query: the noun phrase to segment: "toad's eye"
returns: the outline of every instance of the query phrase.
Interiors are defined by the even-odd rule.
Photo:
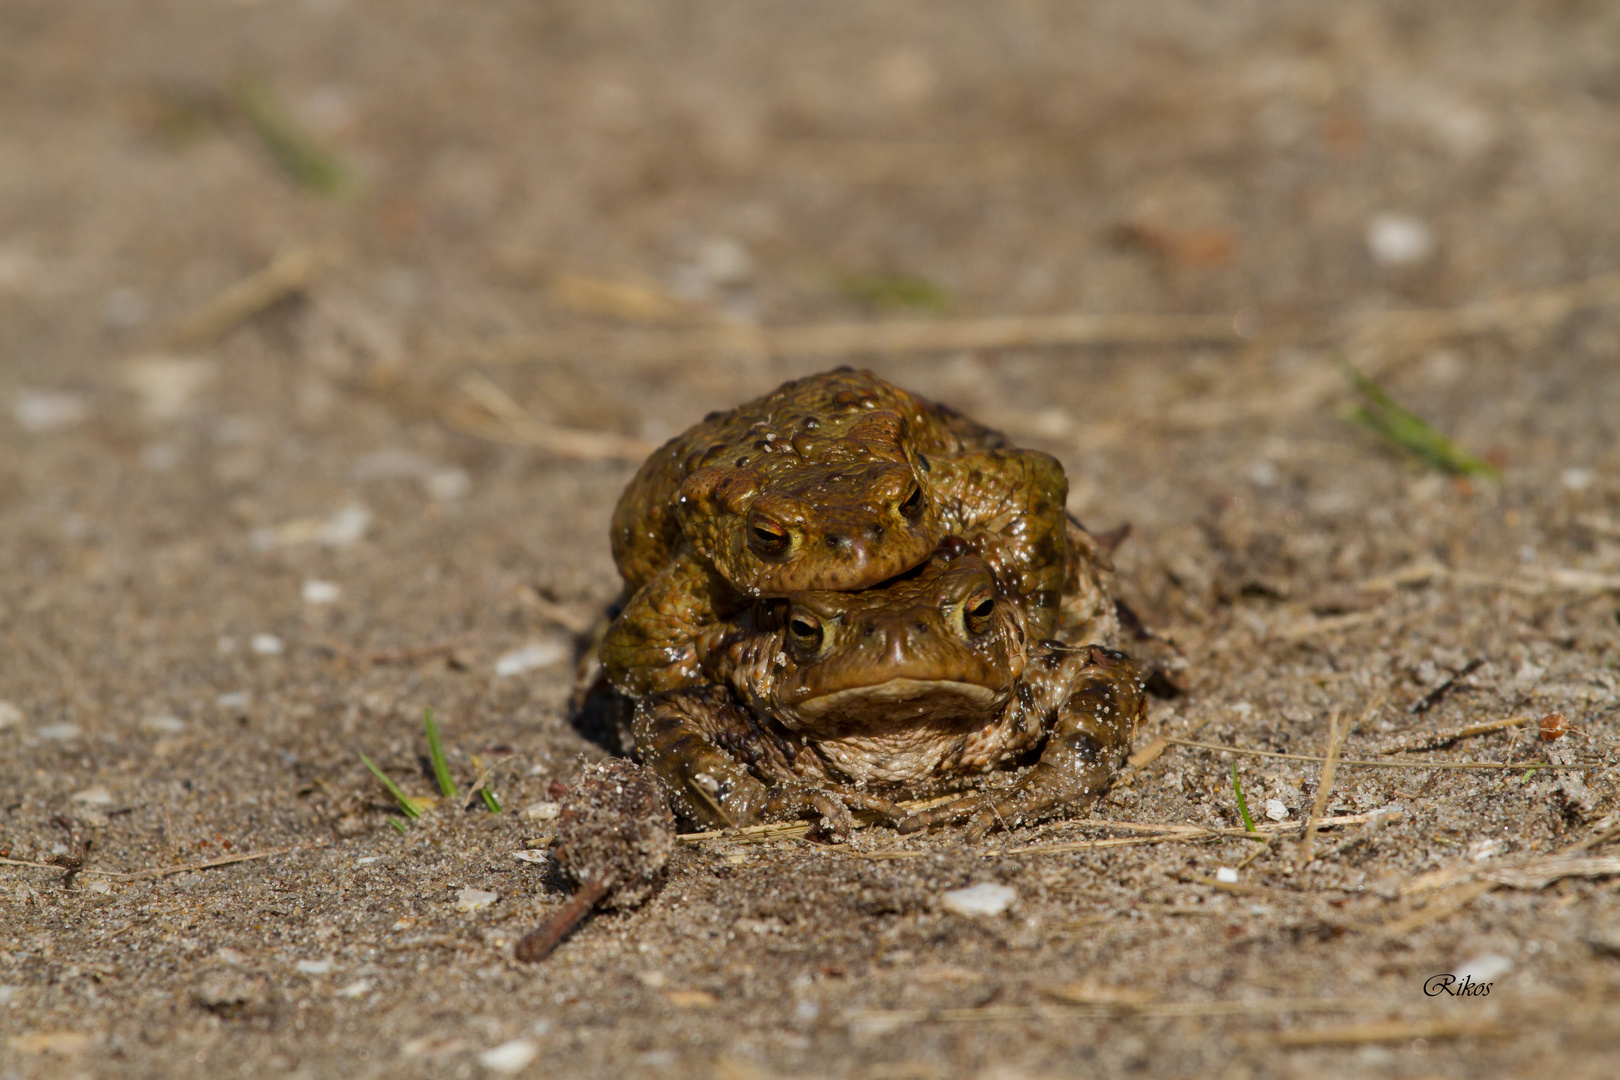
[[[819,650],[823,637],[823,630],[820,622],[803,613],[795,613],[788,621],[788,631],[794,645],[806,650]]]
[[[976,602],[971,602],[964,608],[964,624],[970,634],[977,635],[985,633],[989,628],[991,619],[995,609],[995,600],[993,596],[987,596]]]
[[[784,526],[768,518],[761,517],[756,519],[750,526],[749,545],[761,557],[771,558],[780,556],[788,550],[791,544],[791,534]]]
[[[926,506],[922,491],[919,486],[914,485],[908,495],[899,505],[900,513],[908,520],[915,521],[920,518]]]

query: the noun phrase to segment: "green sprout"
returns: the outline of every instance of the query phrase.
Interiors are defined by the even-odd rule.
[[[458,798],[458,789],[451,777],[443,749],[442,742],[432,709],[429,707],[425,709],[424,719],[433,770],[442,795],[448,799]]]
[[[1443,471],[1460,476],[1480,476],[1494,481],[1500,477],[1495,467],[1463,450],[1425,421],[1400,405],[1381,387],[1342,358],[1339,366],[1364,401],[1348,414],[1349,419],[1368,428],[1388,441]]]
[[[421,809],[388,777],[363,753],[359,753],[361,760],[371,772],[394,798],[407,818],[416,819],[421,816]]]
[[[267,80],[259,77],[241,79],[237,87],[236,100],[243,114],[269,153],[285,172],[302,188],[328,195],[342,194],[357,186],[351,170],[339,157],[321,146],[295,122],[285,105]]]
[[[1245,830],[1250,833],[1257,833],[1247,806],[1246,801],[1238,776],[1236,764],[1232,762],[1231,769],[1232,784],[1240,814]]]

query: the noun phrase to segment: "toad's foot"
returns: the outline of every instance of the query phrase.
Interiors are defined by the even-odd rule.
[[[1069,691],[1057,706],[1040,759],[1012,790],[1002,794],[976,793],[900,821],[897,832],[915,833],[934,825],[968,820],[967,840],[976,843],[995,827],[1010,828],[1056,815],[1083,812],[1103,792],[1123,762],[1144,707],[1143,687],[1136,665],[1125,655],[1096,645],[1077,649],[1053,649],[1042,662],[1049,675],[1049,684]]]
[[[821,816],[834,836],[846,836],[857,825],[852,810],[870,811],[889,824],[899,821],[906,812],[889,800],[822,777],[805,751],[738,701],[729,688],[711,685],[661,694],[641,702],[631,723],[637,756],[663,778],[671,790],[674,807],[681,816],[702,825],[735,828],[769,822]]]

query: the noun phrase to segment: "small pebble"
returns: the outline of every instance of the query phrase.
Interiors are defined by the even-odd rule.
[[[154,715],[143,718],[139,723],[139,727],[144,731],[155,734],[176,734],[184,730],[185,726],[184,722],[178,718],[171,715]]]
[[[46,726],[39,729],[37,733],[40,738],[53,741],[66,741],[81,736],[81,730],[78,725],[68,722],[63,722]]]
[[[12,726],[21,724],[25,718],[23,711],[16,705],[8,701],[0,700],[0,731]]]
[[[432,471],[423,477],[422,483],[429,498],[437,502],[453,502],[465,496],[470,489],[471,484],[470,477],[464,469],[451,467]]]
[[[88,407],[80,396],[68,393],[45,391],[22,391],[15,396],[13,407],[13,416],[18,425],[31,434],[42,434],[77,424],[88,416]]]
[[[336,996],[347,998],[359,998],[365,996],[372,988],[372,982],[367,979],[360,979],[334,992]]]
[[[278,636],[267,633],[260,633],[252,636],[250,640],[250,648],[255,654],[270,656],[281,655],[285,649],[284,641]]]
[[[111,805],[114,800],[112,794],[104,786],[96,786],[77,792],[71,796],[72,801],[87,805],[98,806]]]
[[[235,691],[221,694],[216,698],[216,705],[220,708],[229,710],[247,707],[251,697],[247,691]]]
[[[500,677],[515,675],[534,669],[551,666],[566,659],[569,651],[566,645],[556,639],[532,642],[498,657],[495,666],[495,674]]]
[[[519,1038],[505,1042],[478,1055],[479,1063],[490,1070],[510,1075],[514,1075],[523,1070],[537,1058],[539,1053],[539,1046],[531,1039]]]
[[[498,898],[498,894],[474,888],[464,888],[459,891],[455,907],[458,912],[467,913],[475,912],[492,905]]]
[[[994,916],[1006,911],[1017,899],[1017,891],[1009,886],[987,882],[969,887],[945,892],[941,898],[942,905],[946,910],[969,916],[977,915]]]
[[[1266,799],[1264,806],[1264,813],[1267,818],[1275,822],[1285,821],[1289,815],[1289,808],[1280,799]]]
[[[1393,214],[1379,214],[1369,222],[1366,234],[1366,243],[1375,261],[1385,266],[1404,266],[1423,262],[1433,254],[1435,243],[1433,233],[1423,221],[1409,215]]]
[[[1235,868],[1225,867],[1218,867],[1215,877],[1218,882],[1230,884],[1234,884],[1238,882],[1239,878],[1238,872]]]
[[[325,522],[320,535],[320,541],[328,547],[342,547],[351,545],[362,539],[371,522],[371,513],[365,506],[354,504],[337,511]]]
[[[215,952],[214,959],[226,964],[239,965],[245,962],[247,958],[243,953],[228,947],[222,947]]]
[[[380,855],[374,855],[370,856],[365,856],[357,858],[356,865],[369,865],[381,860],[384,857]]]
[[[530,805],[523,810],[523,816],[530,820],[551,820],[557,818],[561,811],[560,803],[553,801],[540,801]]]
[[[1513,960],[1500,954],[1488,953],[1474,958],[1457,967],[1452,973],[1460,983],[1466,978],[1475,984],[1488,983],[1506,974],[1514,968],[1515,964]]]
[[[1589,488],[1595,479],[1595,475],[1593,469],[1582,467],[1573,467],[1564,469],[1561,475],[1561,484],[1569,491],[1580,491]]]
[[[333,962],[329,960],[299,960],[294,964],[296,972],[309,975],[327,975],[333,968]]]
[[[341,597],[341,590],[337,584],[328,581],[311,579],[303,582],[301,591],[302,599],[307,603],[313,605],[321,605],[333,603]]]
[[[178,419],[188,411],[197,395],[216,377],[217,367],[213,361],[194,357],[155,355],[134,359],[125,364],[122,373],[122,382],[140,401],[143,414],[148,420],[167,421]]]

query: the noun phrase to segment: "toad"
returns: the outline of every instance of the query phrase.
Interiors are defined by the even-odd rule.
[[[1011,447],[999,433],[864,372],[844,368],[787,383],[770,395],[705,419],[652,454],[629,485],[613,514],[613,554],[624,581],[623,606],[602,643],[601,657],[608,681],[632,699],[704,682],[700,634],[749,606],[753,600],[808,590],[849,591],[876,585],[923,562],[946,535],[961,535],[973,546],[1007,593],[1023,604],[1032,632],[1045,637],[1057,623],[1064,584],[1074,576],[1071,530],[1064,508],[1068,484],[1060,464],[1048,454]]]
[[[859,592],[814,591],[756,603],[727,624],[709,662],[715,684],[664,693],[639,703],[632,724],[636,755],[667,781],[678,813],[703,825],[730,827],[821,814],[837,834],[852,827],[851,809],[869,810],[906,832],[966,818],[970,843],[992,829],[1085,809],[1105,787],[1122,762],[1144,707],[1142,681],[1130,658],[1101,645],[1071,646],[1032,635],[1028,613],[1000,587],[987,562],[951,537],[924,566],[881,587]],[[970,792],[924,814],[909,815],[892,800],[952,788],[964,779],[1031,759],[1035,762],[1010,790]]]

